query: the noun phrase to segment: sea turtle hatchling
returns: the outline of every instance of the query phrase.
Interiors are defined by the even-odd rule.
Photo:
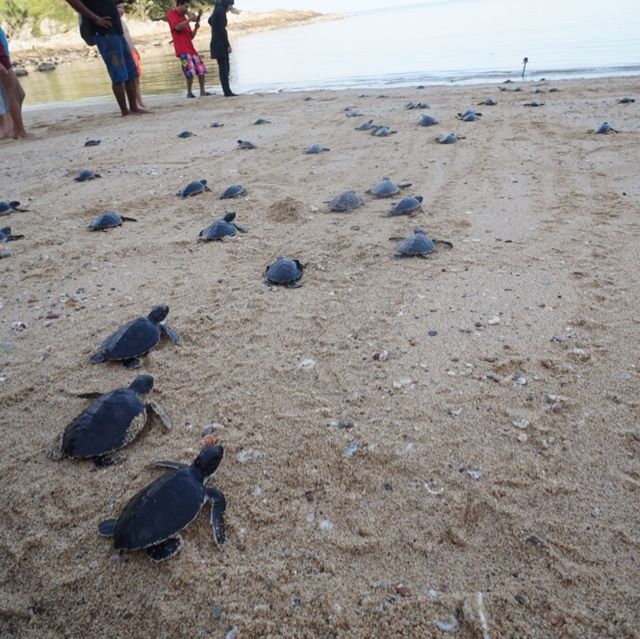
[[[90,361],[95,364],[106,361],[121,361],[126,368],[137,368],[142,364],[138,358],[147,353],[159,343],[164,332],[175,344],[181,343],[181,337],[176,331],[164,323],[169,311],[169,307],[163,304],[154,307],[147,317],[141,317],[133,320],[123,325],[103,342],[98,352],[91,356]]]
[[[199,233],[199,240],[204,241],[209,241],[222,240],[226,237],[230,237],[235,235],[237,231],[244,233],[246,233],[247,229],[239,225],[234,223],[236,213],[232,211],[233,212],[227,212],[223,218],[215,221]]]
[[[337,196],[328,202],[329,210],[333,212],[346,212],[354,209],[360,206],[364,206],[364,201],[353,190],[348,190]]]
[[[441,144],[453,144],[461,139],[465,139],[465,136],[459,136],[452,132],[451,133],[437,137],[436,141]]]
[[[429,114],[426,114],[422,115],[418,123],[421,126],[426,127],[435,125],[439,123],[439,122],[436,118]]]
[[[401,239],[396,249],[394,256],[396,258],[415,257],[424,258],[435,250],[438,244],[448,248],[452,248],[453,244],[447,241],[428,238],[423,227],[419,227],[414,230],[414,234],[407,238],[402,239],[393,237],[392,240]]]
[[[214,122],[209,125],[211,129],[212,128],[219,128],[224,126],[224,124],[216,122]]]
[[[90,147],[97,146],[101,144],[101,140],[97,139],[89,139],[84,143],[84,147]]]
[[[177,133],[177,137],[185,139],[191,137],[196,135],[190,131],[186,130],[178,134]]]
[[[391,197],[398,194],[401,189],[411,187],[411,183],[396,184],[388,177],[384,177],[383,179],[366,192],[377,198],[384,198]]]
[[[101,177],[101,175],[91,170],[83,170],[77,175],[73,178],[76,182],[81,182],[95,179]]]
[[[112,211],[101,213],[89,223],[88,228],[89,231],[105,230],[119,226],[125,221],[130,221],[137,222],[137,219],[124,216]]]
[[[266,283],[271,284],[282,285],[291,288],[297,288],[302,286],[296,282],[302,277],[304,268],[300,261],[283,256],[278,256],[275,262],[265,268],[265,277]]]
[[[267,120],[262,118],[258,118],[254,123],[254,125],[261,125],[270,124],[271,122]]]
[[[166,473],[141,490],[129,500],[116,519],[108,519],[99,523],[98,531],[101,536],[113,537],[115,549],[122,551],[144,550],[151,559],[158,562],[169,559],[178,553],[183,543],[179,533],[195,519],[207,501],[212,503],[210,520],[216,545],[221,545],[225,542],[224,514],[226,503],[223,493],[217,489],[204,486],[220,464],[224,451],[222,446],[215,445],[204,448],[190,465],[167,461],[154,462],[157,466],[172,469],[172,473]]]
[[[493,98],[489,97],[485,98],[485,99],[478,103],[478,105],[494,106],[498,104],[497,103]]]
[[[207,180],[203,179],[201,180],[193,181],[188,184],[176,194],[178,196],[184,199],[188,197],[194,196],[201,193],[205,191],[211,191],[207,186]]]
[[[414,216],[417,212],[422,210],[423,197],[418,195],[419,196],[410,196],[403,198],[398,202],[392,205],[385,217],[391,217],[403,215]]]
[[[409,110],[422,109],[429,109],[430,105],[426,103],[420,102],[413,102],[411,101],[405,105],[405,109]]]
[[[237,141],[238,147],[236,148],[245,150],[256,149],[256,145],[249,141],[245,140],[238,139]]]
[[[599,125],[596,129],[593,130],[593,133],[600,134],[618,133],[620,131],[618,131],[611,126],[608,122],[603,122],[603,123]]]
[[[321,145],[322,144],[312,144],[304,149],[304,153],[307,154],[317,154],[330,151],[330,149]]]
[[[223,191],[219,197],[219,199],[230,199],[246,195],[247,193],[246,189],[241,185],[237,184],[233,184],[228,187]]]
[[[483,113],[476,112],[472,109],[468,109],[463,112],[459,112],[457,115],[457,118],[463,121],[477,121]]]
[[[381,137],[385,137],[397,133],[397,131],[393,130],[389,127],[385,125],[381,125],[374,128],[371,133],[372,136]]]
[[[544,105],[546,103],[536,100],[531,100],[524,103],[523,106],[528,107],[539,107]]]
[[[617,102],[620,104],[625,104],[634,103],[635,101],[635,99],[629,96],[625,96],[617,100]]]
[[[373,120],[368,120],[368,121],[361,123],[359,126],[355,127],[355,130],[362,131],[370,130],[376,127],[373,123]]]
[[[0,201],[0,216],[8,215],[15,211],[24,212],[28,211],[28,209],[20,208],[20,201]]]
[[[128,387],[118,388],[105,394],[95,393],[83,393],[80,397],[97,398],[66,426],[64,430],[47,449],[47,456],[53,460],[60,460],[64,458],[93,459],[97,466],[106,466],[123,461],[124,456],[114,454],[136,438],[143,429],[147,420],[147,409],[153,410],[167,430],[171,428],[170,420],[162,408],[154,401],[143,398],[152,390],[154,381],[152,375],[139,375]]]
[[[15,241],[24,238],[24,235],[18,234],[16,235],[12,234],[10,227],[0,228],[0,244],[5,243],[11,241]]]

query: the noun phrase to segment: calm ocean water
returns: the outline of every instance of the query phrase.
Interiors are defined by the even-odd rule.
[[[357,87],[409,86],[417,84],[491,82],[520,77],[523,57],[528,56],[527,77],[553,79],[575,77],[640,74],[640,0],[610,0],[606,4],[579,0],[433,0],[359,12],[339,19],[286,29],[233,37],[232,87],[238,92]],[[33,104],[110,95],[110,86],[101,60],[71,62],[48,74],[34,73],[23,79],[28,104]],[[143,94],[181,94],[184,89],[184,82],[170,47],[164,46],[144,54]],[[218,72],[211,62],[207,85],[216,88]],[[208,50],[208,37],[197,42],[204,57]]]

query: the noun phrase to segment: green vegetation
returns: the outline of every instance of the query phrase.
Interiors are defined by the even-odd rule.
[[[39,25],[43,19],[48,18],[71,26],[76,20],[74,10],[63,0],[0,0],[0,15],[7,24],[10,32],[19,29],[30,21],[33,25],[32,32],[35,37],[40,35]],[[131,13],[139,17],[155,20],[161,20],[165,17],[167,10],[175,5],[175,0],[139,0],[131,6]],[[203,6],[215,4],[215,0],[192,0],[191,5],[193,9]]]

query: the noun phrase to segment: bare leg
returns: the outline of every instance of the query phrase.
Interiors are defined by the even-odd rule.
[[[125,90],[125,83],[112,83],[112,90],[114,95],[121,110],[122,117],[129,114],[129,110],[127,107],[127,102]]]
[[[126,81],[128,82],[124,83],[129,106],[129,113],[134,115],[146,113],[145,109],[141,109],[137,106],[136,83],[137,78]]]
[[[197,77],[199,78],[198,79],[200,91],[200,96],[204,96],[206,95],[205,84],[205,75],[201,75]]]
[[[191,97],[193,96],[192,92],[193,80],[193,76],[186,78],[187,90],[187,97]]]
[[[138,110],[145,110],[146,106],[143,101],[141,93],[140,79],[138,76],[135,81],[136,97],[136,106]]]
[[[9,113],[4,113],[6,114],[0,115],[0,139],[4,139],[6,138],[13,137],[14,133],[13,123],[11,117]]]
[[[24,92],[13,70],[4,73],[0,73],[0,79],[6,95],[7,104],[13,125],[13,130],[12,135],[15,139],[28,137],[23,123],[21,110],[22,102],[24,98]]]

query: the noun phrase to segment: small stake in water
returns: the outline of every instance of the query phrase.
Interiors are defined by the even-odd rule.
[[[523,68],[521,77],[522,77],[523,80],[524,78],[526,66],[528,62],[528,57],[524,57],[523,60]]]

